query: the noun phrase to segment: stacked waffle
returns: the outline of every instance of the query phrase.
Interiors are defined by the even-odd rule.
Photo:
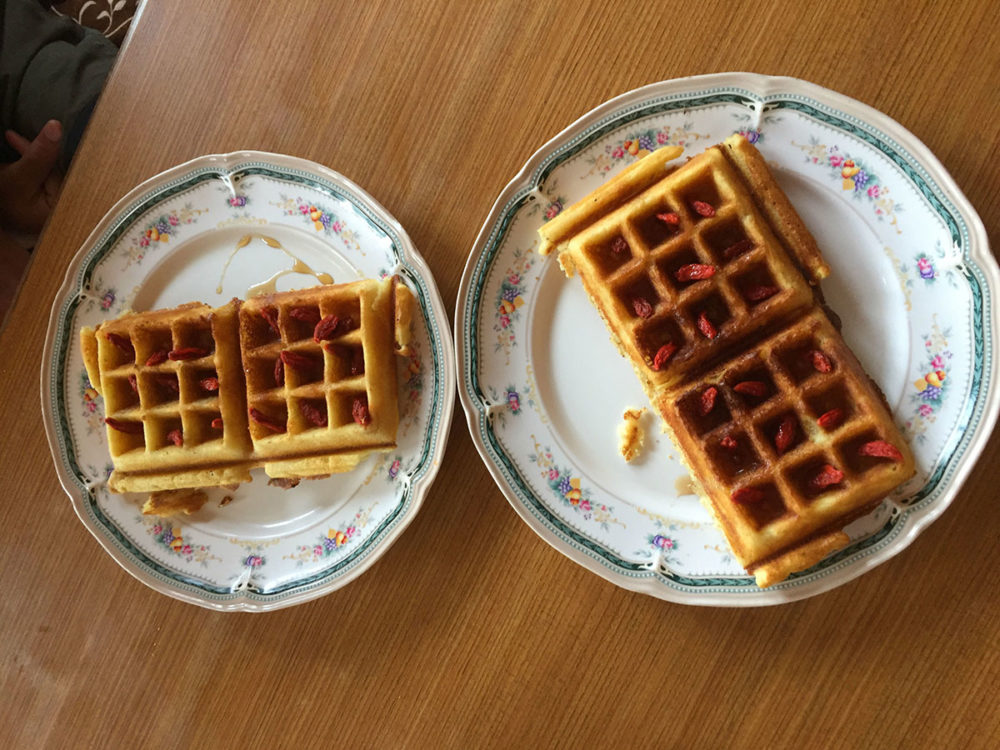
[[[652,153],[542,227],[541,253],[558,249],[560,265],[568,276],[577,272],[618,347],[631,363],[691,470],[695,484],[726,535],[735,556],[764,588],[849,543],[843,526],[877,506],[888,492],[914,474],[914,460],[882,397],[824,312],[817,286],[830,272],[817,246],[753,145],[736,135],[672,170],[667,165],[681,150],[669,147]]]
[[[129,314],[81,332],[83,355],[90,381],[104,398],[108,438],[114,469],[108,484],[114,492],[155,491],[218,486],[250,481],[250,469],[260,465],[271,477],[290,478],[320,476],[352,469],[367,453],[395,448],[398,418],[394,354],[407,354],[413,301],[408,289],[393,277],[270,295],[213,309],[197,302],[169,310]]]

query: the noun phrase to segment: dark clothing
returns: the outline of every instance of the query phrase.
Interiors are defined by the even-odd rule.
[[[49,119],[61,121],[64,135],[61,151],[61,166],[65,169],[71,159],[116,56],[117,48],[96,31],[82,27],[70,19],[57,16],[34,0],[0,0],[0,162],[14,162],[19,156],[2,138],[2,130],[11,129],[32,141]]]

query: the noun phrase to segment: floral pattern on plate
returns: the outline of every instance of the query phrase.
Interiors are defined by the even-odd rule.
[[[810,596],[850,580],[903,549],[955,495],[957,468],[975,459],[996,418],[993,297],[998,275],[979,219],[932,155],[899,126],[867,106],[802,81],[745,74],[722,74],[660,83],[627,93],[586,115],[534,156],[502,193],[471,254],[460,288],[457,337],[462,379],[460,392],[476,447],[512,506],[536,532],[577,562],[622,586],[683,603],[734,606],[771,604]],[[647,426],[644,455],[628,466],[618,457],[615,433],[623,408],[647,404],[628,363],[619,356],[577,281],[564,279],[553,258],[537,257],[537,227],[651,149],[669,143],[683,146],[688,157],[736,132],[755,142],[825,251],[835,273],[823,288],[844,322],[844,336],[885,392],[917,455],[919,475],[870,514],[846,527],[851,545],[781,584],[761,591],[735,562],[722,535],[698,501],[669,439]],[[520,408],[504,407],[513,392]],[[530,390],[531,409],[521,406]]]
[[[61,480],[85,526],[129,572],[163,593],[214,609],[266,610],[301,602],[344,585],[373,563],[413,518],[438,468],[453,404],[453,351],[447,319],[432,277],[400,226],[359,187],[324,167],[291,157],[244,152],[198,159],[168,171],[139,186],[112,209],[78,253],[55,303],[46,349],[46,425]],[[87,378],[79,352],[78,329],[115,317],[125,310],[171,307],[196,298],[219,305],[269,280],[280,289],[313,286],[321,273],[340,281],[398,274],[417,299],[411,356],[397,359],[400,426],[394,455],[371,456],[354,471],[283,490],[269,485],[262,472],[236,490],[210,489],[208,502],[195,515],[166,519],[138,514],[143,496],[110,494],[105,484],[110,471],[103,418],[103,401]],[[393,482],[379,481],[392,464]]]

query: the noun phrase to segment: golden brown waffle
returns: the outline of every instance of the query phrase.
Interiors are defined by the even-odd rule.
[[[740,563],[757,577],[758,585],[766,586],[818,561],[829,552],[848,544],[842,526],[865,513],[914,472],[914,460],[881,395],[821,309],[817,309],[692,383],[659,396],[658,408]]]
[[[172,310],[128,314],[81,333],[86,366],[92,383],[104,399],[109,445],[114,467],[108,486],[115,492],[147,491],[193,487],[208,487],[249,481],[250,451],[238,335],[238,300],[216,309],[195,302]]]
[[[884,495],[914,474],[914,460],[882,397],[824,313],[815,286],[830,273],[818,247],[755,148],[738,134],[670,171],[663,162],[679,154],[679,149],[655,151],[541,228],[540,253],[558,249],[560,265],[568,276],[577,272],[618,347],[628,357],[693,473],[693,480],[724,531],[736,556],[763,588],[811,565],[849,541],[841,528],[879,503]]]
[[[588,227],[559,244],[559,261],[567,275],[578,273],[591,299],[602,314],[619,348],[631,359],[648,393],[686,381],[691,372],[745,344],[748,338],[812,305],[814,295],[795,262],[800,253],[790,254],[785,247],[801,245],[801,255],[819,256],[808,232],[792,238],[779,233],[786,225],[775,225],[755,201],[751,186],[731,161],[728,148],[719,145],[693,158],[681,168],[660,177],[635,197],[606,214],[593,217]],[[655,159],[658,151],[644,158]]]
[[[130,314],[81,332],[82,353],[91,382],[104,398],[109,445],[114,467],[108,486],[114,492],[154,491],[221,486],[250,481],[250,469],[262,465],[269,476],[285,478],[318,476],[352,469],[367,453],[395,448],[398,421],[395,354],[407,355],[414,302],[410,291],[394,277],[276,294],[214,309],[196,302],[173,309]]]
[[[240,310],[240,337],[246,376],[249,426],[255,454],[264,464],[266,473],[273,477],[301,477],[351,470],[370,451],[384,451],[394,448],[398,417],[394,353],[397,319],[410,315],[401,297],[410,293],[392,279],[382,282],[370,280],[254,298],[245,303]]]

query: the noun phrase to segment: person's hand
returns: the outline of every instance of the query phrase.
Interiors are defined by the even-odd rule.
[[[56,167],[60,153],[61,125],[57,120],[49,120],[32,142],[10,129],[5,132],[6,141],[22,156],[15,162],[0,166],[0,226],[6,229],[35,233],[40,231],[55,204],[61,184],[61,176]]]

